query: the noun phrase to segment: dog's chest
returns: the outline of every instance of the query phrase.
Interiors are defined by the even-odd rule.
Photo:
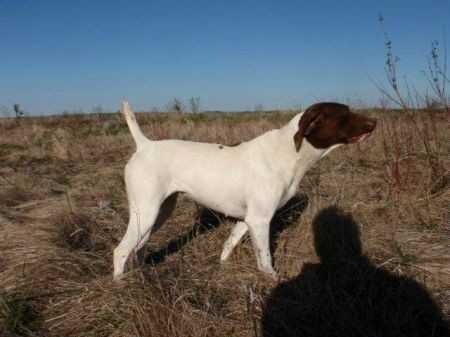
[[[285,205],[290,199],[294,197],[298,190],[298,187],[307,170],[307,166],[301,165],[295,167],[294,172],[292,176],[288,178],[286,183],[283,187],[284,191],[281,196],[279,206],[278,205],[279,208]]]
[[[282,196],[279,203],[278,208],[280,208],[284,206],[297,192],[297,184],[292,184],[286,188],[285,192]]]

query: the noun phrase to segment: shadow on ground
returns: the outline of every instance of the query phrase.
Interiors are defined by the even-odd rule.
[[[308,204],[308,198],[306,194],[297,194],[292,198],[280,209],[276,213],[273,218],[271,222],[270,229],[270,246],[272,255],[275,251],[277,246],[279,235],[286,229],[290,226],[294,224],[298,223],[301,216],[306,208]]]
[[[145,264],[157,265],[160,263],[164,262],[167,257],[178,252],[186,245],[199,236],[207,233],[219,227],[224,220],[224,217],[220,214],[214,212],[206,208],[202,208],[199,213],[198,219],[193,225],[191,230],[172,240],[164,247],[156,251],[150,252],[145,258]]]
[[[351,216],[344,214],[337,208],[331,207],[321,211],[313,220],[314,244],[321,263],[315,264],[306,264],[301,272],[296,278],[280,284],[272,291],[265,304],[262,322],[263,336],[268,337],[314,336],[341,337],[361,336],[368,337],[441,337],[450,336],[449,325],[439,308],[434,302],[426,289],[412,278],[396,275],[374,265],[362,253],[359,228]]]
[[[205,208],[201,208],[198,218],[190,231],[172,240],[164,247],[156,251],[152,252],[145,257],[145,264],[149,264],[156,265],[164,261],[167,257],[180,251],[184,246],[188,244],[198,236],[205,234],[217,228],[225,221],[226,217],[221,214]],[[308,204],[307,195],[301,194],[292,198],[287,204],[277,211],[271,223],[271,229],[270,233],[271,237],[271,248],[272,254],[276,247],[276,243],[280,233],[288,227],[297,221]],[[164,222],[164,218],[161,222]]]

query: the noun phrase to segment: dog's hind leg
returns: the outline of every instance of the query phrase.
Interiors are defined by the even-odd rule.
[[[119,244],[114,251],[114,279],[118,279],[123,274],[125,265],[131,253],[138,250],[138,247],[143,245],[148,238],[159,211],[160,203],[149,204],[145,207],[134,208],[130,207],[130,218],[126,233]]]
[[[161,206],[159,210],[158,215],[150,231],[147,231],[143,236],[136,247],[136,251],[140,250],[145,244],[148,240],[149,236],[158,230],[163,225],[173,212],[176,206],[178,193],[174,193],[165,199]]]
[[[136,252],[148,239],[157,220],[161,205],[168,194],[164,186],[159,179],[149,179],[142,175],[139,168],[132,164],[127,166],[125,172],[125,176],[129,205],[129,223],[125,234],[121,241],[114,251],[114,279],[118,279],[123,274],[125,265],[131,253]]]

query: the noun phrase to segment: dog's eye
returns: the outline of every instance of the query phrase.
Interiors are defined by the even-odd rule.
[[[347,125],[349,122],[349,116],[347,115],[342,116],[339,120],[339,126],[343,127]]]

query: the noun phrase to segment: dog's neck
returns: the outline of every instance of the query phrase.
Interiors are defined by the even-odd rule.
[[[280,162],[283,161],[282,165],[278,165],[285,180],[289,185],[297,186],[307,171],[318,161],[339,145],[332,146],[331,148],[325,149],[319,149],[310,144],[307,139],[303,139],[301,147],[297,153],[294,141],[294,136],[298,130],[298,123],[303,113],[300,113],[295,116],[285,125],[281,128],[277,130],[278,135],[276,135],[282,139],[279,143],[284,148],[277,149],[277,156],[276,160]]]
[[[332,147],[327,149],[323,149],[315,148],[305,137],[302,142],[301,148],[297,151],[295,147],[294,137],[298,130],[298,125],[301,118],[303,114],[303,112],[293,117],[285,126],[280,129],[280,132],[284,138],[284,142],[286,145],[286,147],[290,153],[291,157],[302,165],[308,166],[308,168],[313,165],[322,158],[326,155],[337,146]]]

